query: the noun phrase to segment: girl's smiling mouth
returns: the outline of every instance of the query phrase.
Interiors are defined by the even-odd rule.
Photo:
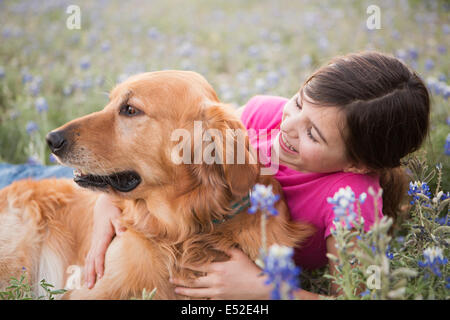
[[[286,139],[283,134],[283,132],[280,132],[279,137],[279,143],[280,145],[283,149],[285,151],[292,154],[298,154],[299,152],[290,144],[289,143]]]

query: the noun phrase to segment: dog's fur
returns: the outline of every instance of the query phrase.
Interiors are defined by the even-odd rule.
[[[220,103],[214,91],[204,78],[194,72],[162,71],[136,75],[116,86],[110,95],[110,101],[103,110],[74,120],[57,129],[64,132],[69,143],[68,151],[56,157],[60,163],[97,175],[106,175],[131,169],[138,173],[143,181],[133,190],[128,192],[120,192],[109,186],[100,190],[80,187],[70,179],[25,180],[16,182],[0,191],[0,289],[4,289],[11,276],[19,276],[24,266],[35,284],[43,278],[58,288],[62,288],[71,274],[66,271],[70,265],[82,266],[91,243],[94,205],[101,191],[113,195],[115,205],[123,210],[122,223],[128,231],[114,238],[106,253],[104,275],[91,290],[84,287],[68,291],[63,298],[76,299],[124,299],[140,296],[143,289],[157,288],[156,299],[185,299],[174,293],[174,286],[168,282],[170,276],[186,279],[198,275],[182,266],[198,266],[214,261],[223,261],[228,258],[224,251],[231,248],[241,248],[253,261],[258,257],[261,240],[260,223],[261,213],[247,214],[247,209],[222,223],[214,223],[213,219],[221,219],[231,214],[230,204],[241,199],[255,183],[270,184],[281,199],[276,205],[279,215],[269,217],[267,227],[268,245],[275,243],[288,246],[297,246],[314,232],[311,226],[292,222],[278,182],[271,176],[259,176],[259,165],[250,163],[252,153],[246,136],[246,164],[174,164],[171,160],[171,151],[176,143],[170,140],[171,131],[183,127],[193,133],[193,120],[202,121],[203,129],[216,128],[226,137],[226,129],[245,129],[231,107]],[[133,117],[123,116],[118,110],[128,103],[143,112]],[[216,152],[231,152],[225,141],[215,138]],[[194,151],[194,141],[189,147]]]

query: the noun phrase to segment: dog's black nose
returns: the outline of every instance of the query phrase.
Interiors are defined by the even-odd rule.
[[[67,144],[67,142],[64,136],[64,133],[60,131],[55,131],[47,134],[46,139],[48,145],[53,153],[57,155],[62,153]]]

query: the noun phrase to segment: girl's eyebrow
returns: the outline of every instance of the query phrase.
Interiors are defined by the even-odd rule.
[[[315,124],[310,120],[312,126],[318,134],[323,141],[328,145],[328,143],[327,141],[322,134]],[[304,106],[303,102],[305,99],[304,100],[303,86],[300,90],[300,96],[301,102],[300,100],[300,105]]]

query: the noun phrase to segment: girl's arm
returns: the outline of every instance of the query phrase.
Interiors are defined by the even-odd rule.
[[[92,237],[90,249],[85,260],[85,281],[86,285],[89,289],[93,288],[95,282],[103,276],[104,270],[104,260],[106,251],[109,245],[116,234],[119,235],[126,229],[119,224],[118,219],[121,215],[121,211],[113,205],[111,200],[107,194],[101,194],[97,200],[94,209],[94,218]]]
[[[242,251],[234,249],[227,253],[232,258],[225,262],[212,263],[202,268],[189,267],[189,269],[207,273],[207,275],[196,279],[192,281],[184,281],[180,279],[171,279],[171,282],[177,285],[175,291],[179,294],[197,298],[224,299],[251,300],[270,299],[270,293],[273,286],[264,284],[266,277],[261,275],[261,269],[254,264]],[[294,293],[296,299],[303,300],[317,300],[324,296],[300,289]],[[337,256],[337,250],[335,247],[335,241],[333,236],[329,236],[326,242],[327,248],[327,252]],[[330,274],[335,272],[334,264],[330,261]],[[332,294],[336,293],[337,287],[333,283],[332,288]]]

